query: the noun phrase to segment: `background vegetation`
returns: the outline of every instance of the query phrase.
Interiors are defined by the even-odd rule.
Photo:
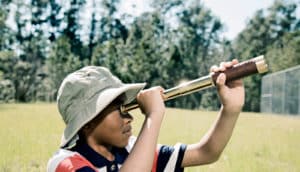
[[[241,113],[233,135],[230,141],[218,162],[210,165],[188,168],[184,171],[191,172],[205,171],[212,172],[262,172],[266,171],[279,172],[296,172],[300,171],[300,151],[299,147],[300,137],[300,118],[290,116],[268,115],[263,115],[255,113]],[[0,135],[1,139],[0,146],[0,172],[39,172],[46,171],[47,161],[54,153],[58,149],[64,125],[59,115],[55,104],[36,103],[38,104],[4,104],[0,105],[0,112],[1,116],[0,125],[3,129],[0,130]],[[199,140],[204,134],[215,119],[217,112],[210,112],[173,109],[168,108],[166,112],[159,139],[159,143],[163,144],[174,145],[178,142],[185,143],[193,143]],[[134,133],[136,136],[142,124],[143,118],[139,111],[134,111],[133,115],[135,119],[133,123]]]
[[[237,58],[241,61],[261,54],[265,54],[272,72],[300,64],[300,19],[296,15],[296,9],[300,7],[298,2],[290,0],[286,1],[276,0],[270,8],[258,10],[247,22],[245,29],[233,40],[228,40],[221,35],[225,24],[198,0],[183,1],[179,0],[155,0],[152,4],[153,11],[144,13],[139,16],[134,16],[118,11],[119,0],[72,0],[68,1],[46,0],[0,0],[0,102],[20,102],[55,101],[57,90],[63,78],[69,73],[85,65],[99,65],[108,67],[125,82],[147,82],[149,87],[156,85],[161,85],[166,88],[174,87],[183,79],[187,80],[208,74],[210,66],[225,60]],[[199,108],[213,110],[218,108],[217,95],[209,89],[200,93],[197,93],[168,102],[168,106],[194,109]],[[245,111],[259,111],[261,76],[257,75],[246,79],[245,83],[247,92]],[[87,3],[93,4],[87,9]]]

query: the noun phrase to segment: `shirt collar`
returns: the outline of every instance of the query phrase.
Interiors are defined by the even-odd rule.
[[[108,160],[100,154],[95,151],[85,142],[77,142],[76,146],[72,148],[72,151],[76,151],[77,152],[83,156],[95,166],[99,168],[106,166],[113,163],[119,164],[123,164],[128,155],[129,154],[125,148],[115,148],[115,146],[112,150],[112,154],[115,156],[115,160],[114,161],[110,161]]]

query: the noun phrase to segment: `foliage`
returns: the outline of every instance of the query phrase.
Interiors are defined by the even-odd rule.
[[[5,80],[1,83],[4,90],[0,91],[7,96],[4,97],[14,97],[15,100],[22,101],[28,101],[28,97],[29,98],[33,97],[29,95],[31,90],[33,74],[33,65],[27,62],[18,59],[18,58],[14,53],[10,51],[6,52],[7,51],[4,51],[0,52],[0,61],[2,65],[1,64],[0,70],[2,73],[2,78]],[[11,89],[14,91],[9,91],[5,89]],[[10,95],[6,94],[10,93]]]
[[[70,73],[81,67],[82,67],[82,63],[79,58],[79,57],[74,55],[71,51],[71,45],[69,44],[70,40],[66,37],[60,37],[60,38],[56,40],[50,52],[50,54],[46,62],[46,70],[48,71],[45,71],[49,78],[52,90],[50,93],[55,95],[49,95],[55,97],[56,95],[59,87],[63,79]]]
[[[260,55],[270,55],[273,50],[272,56],[266,56],[267,60],[273,65],[275,64],[271,62],[273,59],[275,63],[285,63],[289,61],[284,61],[284,58],[277,57],[276,62],[273,58],[277,48],[276,48],[279,43],[280,45],[283,40],[284,35],[295,32],[300,29],[300,20],[296,16],[297,4],[292,2],[280,1],[276,0],[270,8],[266,10],[261,10],[257,11],[253,18],[251,18],[247,24],[245,29],[240,33],[234,43],[235,52],[237,56],[244,60],[250,57],[254,57]],[[243,110],[252,111],[259,111],[260,101],[261,76],[256,75],[248,78],[245,80],[246,94],[246,102]],[[290,61],[291,63],[285,67],[296,65],[298,64]],[[292,59],[297,59],[298,55],[294,57],[288,57]],[[290,47],[293,49],[298,49],[296,45],[296,47]],[[271,70],[273,66],[270,66]]]
[[[292,33],[287,33],[283,35],[283,37],[277,40],[270,46],[268,48],[266,55],[268,59],[272,59],[272,61],[268,61],[271,67],[271,71],[274,72],[286,69],[293,66],[298,65],[300,64],[300,30],[299,30]]]

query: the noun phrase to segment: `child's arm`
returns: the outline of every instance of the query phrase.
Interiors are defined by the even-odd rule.
[[[141,130],[134,146],[131,152],[122,167],[121,167],[120,171],[128,171],[132,172],[151,171],[152,166],[155,152],[157,144],[157,141],[161,124],[165,111],[165,107],[162,94],[164,90],[160,87],[155,87],[150,89],[141,91],[137,97],[140,107],[145,116],[145,120]]]
[[[220,100],[222,104],[219,114],[216,120],[210,129],[202,139],[197,143],[188,146],[183,159],[182,163],[182,167],[198,165],[210,163],[215,162],[219,157],[229,140],[231,136],[236,122],[241,111],[242,107],[244,103],[244,88],[243,84],[241,80],[237,80],[229,83],[225,85],[226,77],[223,73],[217,78],[217,87]],[[212,67],[212,72],[223,71],[235,64],[239,63],[236,59],[231,62],[220,63],[220,67]]]

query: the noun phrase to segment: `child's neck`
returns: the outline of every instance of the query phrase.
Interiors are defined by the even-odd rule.
[[[94,142],[89,142],[88,140],[88,145],[95,151],[107,159],[107,160],[112,161],[116,158],[115,157],[112,153],[111,150],[112,150],[112,146],[107,146],[98,144]]]

